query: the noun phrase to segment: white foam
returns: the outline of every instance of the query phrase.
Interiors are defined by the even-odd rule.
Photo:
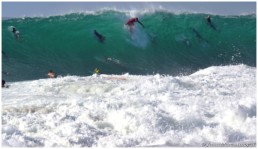
[[[129,18],[135,17],[139,17],[143,16],[147,14],[152,14],[156,12],[165,12],[179,15],[182,14],[204,14],[202,13],[209,14],[222,16],[231,17],[235,17],[241,15],[239,16],[253,15],[255,18],[255,12],[245,12],[233,15],[234,14],[222,14],[218,12],[212,12],[209,10],[204,11],[200,10],[190,10],[186,8],[185,9],[179,8],[181,9],[175,8],[165,8],[164,6],[151,4],[147,4],[143,7],[137,8],[132,7],[126,8],[120,8],[113,6],[114,7],[109,6],[100,8],[95,10],[91,10],[79,9],[69,10],[61,12],[57,12],[49,15],[45,14],[34,14],[29,16],[25,15],[24,15],[21,17],[13,17],[16,18],[23,18],[21,19],[30,18],[46,18],[58,16],[65,16],[71,14],[95,15],[99,15],[106,12],[110,11],[114,11],[119,13],[123,13]]]
[[[131,75],[127,74],[123,75],[106,75],[82,77],[74,76],[69,76],[52,79],[44,79],[29,81],[9,83],[10,87],[2,89],[2,145],[19,147],[23,146],[78,147],[94,147],[159,146],[202,146],[203,143],[232,143],[255,142],[256,138],[256,68],[250,67],[243,65],[230,66],[210,67],[199,71],[189,76],[163,76],[159,75],[139,76]]]

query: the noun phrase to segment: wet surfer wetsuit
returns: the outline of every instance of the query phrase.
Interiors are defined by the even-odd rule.
[[[145,26],[137,19],[139,18],[132,18],[128,20],[126,24],[127,25],[131,26],[134,25],[135,22],[137,22],[142,25],[143,28]]]

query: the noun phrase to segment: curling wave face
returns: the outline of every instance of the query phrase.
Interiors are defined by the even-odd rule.
[[[49,69],[53,69],[61,75],[67,75],[67,74],[80,76],[91,75],[94,68],[99,67],[104,74],[117,74],[128,73],[138,75],[157,74],[177,75],[182,74],[188,75],[200,69],[216,65],[245,64],[249,66],[256,66],[256,16],[251,14],[238,16],[222,16],[216,15],[212,16],[212,22],[215,29],[208,25],[205,18],[208,14],[194,13],[187,13],[175,14],[171,12],[161,11],[154,11],[142,13],[137,16],[146,28],[142,28],[138,23],[132,35],[124,25],[130,17],[135,17],[132,12],[126,12],[115,10],[107,10],[98,12],[82,14],[83,13],[75,13],[58,16],[10,19],[2,21],[2,37],[3,71],[7,72],[11,75],[4,76],[7,81],[13,81],[32,80],[44,78],[46,73]],[[7,28],[14,25],[20,32],[21,40],[17,41]],[[94,28],[105,37],[104,43],[100,43],[93,35]],[[110,61],[106,60],[109,58],[113,59]]]

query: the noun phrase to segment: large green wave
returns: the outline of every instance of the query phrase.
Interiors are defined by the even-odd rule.
[[[212,15],[212,26],[207,23],[205,18],[207,14],[188,13],[176,14],[170,12],[160,11],[142,14],[138,16],[140,21],[144,24],[145,28],[141,27],[138,23],[131,34],[124,25],[129,18],[126,12],[116,11],[102,11],[89,14],[75,13],[59,16],[24,18],[10,19],[2,21],[2,53],[3,77],[9,81],[15,81],[44,78],[48,70],[52,69],[61,75],[90,75],[96,67],[100,68],[102,73],[111,74],[118,74],[125,73],[146,75],[156,73],[172,75],[187,74],[191,73],[199,69],[215,65],[226,65],[243,63],[252,66],[256,66],[256,17],[253,13],[252,15],[228,16]],[[14,25],[21,34],[20,40],[16,40],[12,33],[7,28]],[[106,40],[102,43],[97,40],[93,33],[94,29],[105,36]],[[5,76],[5,72],[10,73]]]

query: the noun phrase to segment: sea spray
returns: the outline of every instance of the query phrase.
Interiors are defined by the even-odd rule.
[[[10,87],[2,89],[2,146],[19,147],[140,147],[158,146],[160,147],[175,146],[193,146],[200,147],[205,144],[256,144],[256,68],[244,65],[235,65],[233,66],[223,66],[217,67],[213,66],[196,72],[190,75],[184,76],[141,75],[94,75],[85,77],[73,76],[60,77],[53,79],[42,79],[31,81],[25,81],[9,83]]]

